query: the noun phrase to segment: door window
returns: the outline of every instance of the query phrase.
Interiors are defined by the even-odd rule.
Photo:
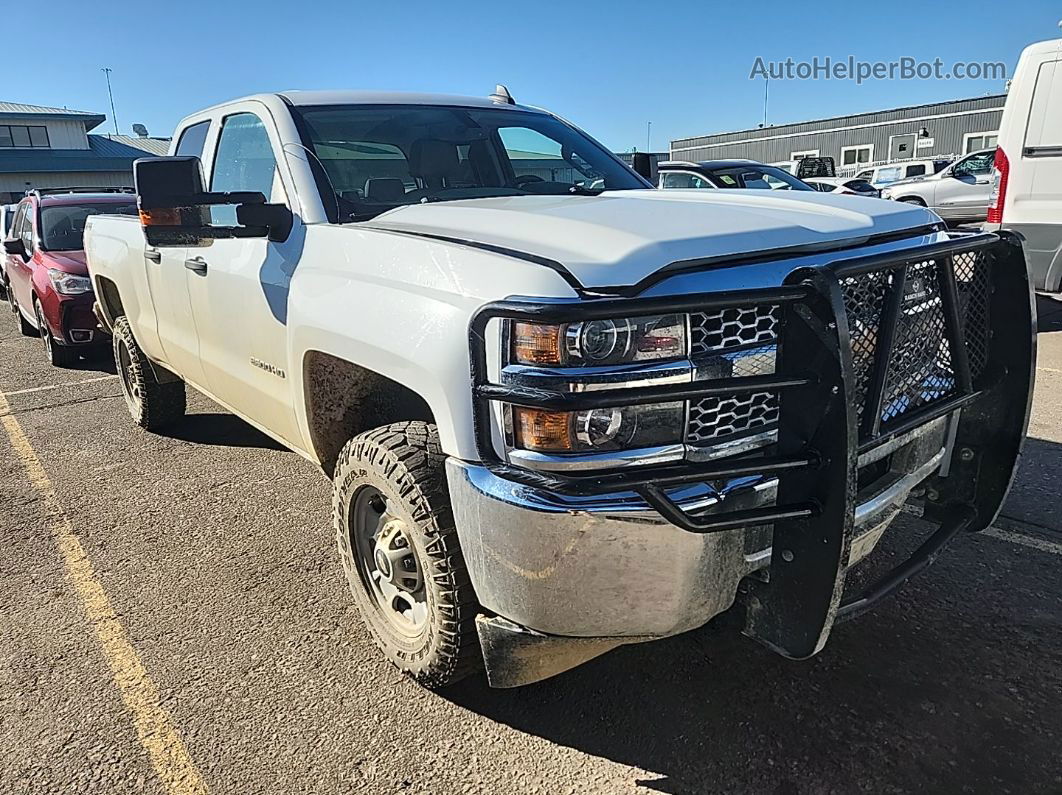
[[[977,176],[990,174],[992,170],[994,158],[994,152],[986,152],[981,154],[971,156],[966,158],[955,165],[952,172],[952,176]]]
[[[286,202],[278,178],[277,164],[265,125],[254,113],[239,113],[227,117],[223,122],[214,158],[210,187],[213,192],[249,191],[262,193],[268,201]],[[211,207],[211,221],[213,225],[237,226],[235,205]]]
[[[32,255],[34,249],[33,242],[33,206],[31,202],[26,202],[22,208],[22,219],[19,233],[24,245],[27,256]]]
[[[21,238],[21,229],[26,210],[26,203],[20,203],[14,212],[12,220],[8,228],[8,239],[17,239]]]
[[[925,164],[909,165],[904,176],[908,178],[918,176],[922,176],[926,174],[927,169]]]

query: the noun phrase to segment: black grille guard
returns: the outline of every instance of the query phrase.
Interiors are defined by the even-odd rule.
[[[1014,238],[975,233],[906,251],[843,259],[791,272],[782,287],[678,296],[551,303],[508,301],[485,305],[470,323],[471,372],[476,443],[482,463],[497,476],[532,487],[578,496],[635,491],[668,521],[692,533],[710,533],[773,522],[774,536],[769,582],[749,581],[746,633],[791,658],[806,658],[821,649],[835,620],[861,613],[933,560],[946,542],[961,530],[983,531],[995,517],[1012,482],[1028,422],[1035,367],[1035,309],[1022,251]],[[693,381],[689,383],[568,393],[489,382],[485,330],[494,318],[562,322],[644,314],[693,312],[759,304],[777,304],[782,310],[775,375]],[[683,462],[588,474],[558,474],[534,471],[506,463],[495,450],[490,407],[492,402],[554,410],[576,410],[767,391],[777,391],[780,402],[777,443],[756,453],[703,463]],[[859,453],[958,409],[954,440],[955,457],[947,477],[934,476],[928,485],[936,500],[926,504],[925,517],[940,527],[915,554],[856,600],[840,604],[853,534]],[[896,376],[890,368],[905,298],[905,284],[911,268],[934,269],[939,285],[941,332],[949,347],[952,378],[942,395],[882,422],[884,395]],[[666,494],[668,487],[755,474],[778,476],[776,505],[718,513],[687,513]],[[854,278],[891,272],[872,350],[861,359],[865,373],[858,392],[852,333],[841,284],[851,285]],[[971,254],[988,262],[984,320],[998,318],[976,342],[964,338],[953,260]],[[970,345],[978,357],[976,373],[970,371]]]

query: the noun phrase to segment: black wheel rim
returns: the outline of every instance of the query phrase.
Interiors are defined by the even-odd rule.
[[[361,583],[380,613],[394,629],[406,636],[416,636],[423,630],[428,618],[428,605],[421,564],[410,539],[406,522],[390,511],[387,497],[373,486],[364,486],[354,495],[347,518],[350,547],[356,562]]]
[[[136,416],[139,412],[141,400],[139,385],[133,374],[133,367],[129,348],[123,340],[118,340],[116,347],[117,359],[116,363],[122,386],[122,391],[130,411]]]
[[[53,343],[49,329],[45,320],[39,303],[34,303],[34,309],[39,333],[44,345],[46,353],[49,359],[52,359],[52,347]]]

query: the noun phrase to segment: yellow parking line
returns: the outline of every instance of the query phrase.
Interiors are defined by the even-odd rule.
[[[22,428],[10,412],[6,396],[0,391],[0,420],[15,452],[21,461],[29,480],[40,496],[49,528],[58,548],[68,576],[73,585],[85,614],[95,631],[112,672],[113,678],[134,724],[140,742],[147,752],[155,771],[169,795],[207,795],[208,790],[169,716],[160,703],[159,692],[138,656],[116,614],[87,554],[74,532],[69,518],[59,503],[53,486]]]

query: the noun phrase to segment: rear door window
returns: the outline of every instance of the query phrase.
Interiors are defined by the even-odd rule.
[[[193,156],[201,158],[209,129],[210,121],[206,120],[189,126],[182,132],[175,151],[175,156]]]
[[[916,165],[912,165],[907,167],[905,176],[909,178],[917,176],[922,176],[926,174],[927,169],[924,164],[920,164]]]

